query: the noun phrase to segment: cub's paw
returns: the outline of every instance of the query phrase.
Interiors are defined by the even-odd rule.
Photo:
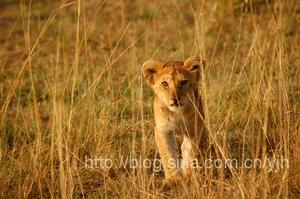
[[[163,182],[161,189],[162,191],[166,191],[170,190],[170,189],[175,187],[181,184],[182,180],[183,180],[183,176],[181,175],[176,175],[174,176],[173,176],[166,178]]]

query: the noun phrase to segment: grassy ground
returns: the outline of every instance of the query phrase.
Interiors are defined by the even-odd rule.
[[[5,0],[0,2],[0,140],[0,198],[165,198],[169,197],[188,198],[299,198],[300,192],[300,49],[300,5],[298,1],[251,1],[230,0],[226,1],[151,1],[137,0],[95,1],[45,1],[39,0],[13,1]],[[246,159],[283,157],[289,159],[289,167],[269,172],[267,168],[245,168],[203,169],[194,178],[193,183],[184,183],[171,190],[160,190],[164,173],[143,168],[115,167],[109,169],[91,168],[85,164],[89,158],[101,157],[113,160],[115,165],[124,157],[159,158],[153,136],[152,94],[141,74],[141,64],[150,57],[161,60],[182,60],[197,53],[206,59],[207,64],[203,80],[200,86],[205,105],[206,119],[211,141],[222,158],[235,158],[241,162]]]

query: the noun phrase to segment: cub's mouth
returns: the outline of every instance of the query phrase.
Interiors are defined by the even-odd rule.
[[[170,107],[175,108],[183,107],[184,105],[184,103],[176,101],[177,102],[173,102],[173,103],[169,105]]]
[[[169,105],[172,107],[179,107],[180,105],[177,101],[175,104],[175,102]]]
[[[169,105],[172,107],[179,107],[180,105],[180,103],[178,99],[173,99],[171,104]]]

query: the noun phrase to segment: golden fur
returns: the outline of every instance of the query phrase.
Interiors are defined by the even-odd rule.
[[[204,124],[204,115],[202,103],[198,90],[198,84],[202,70],[203,62],[197,57],[192,57],[183,62],[169,62],[163,63],[153,60],[146,61],[143,65],[143,74],[149,86],[153,89],[155,97],[154,102],[155,132],[155,139],[161,158],[165,173],[166,181],[172,181],[179,178],[184,175],[190,175],[192,163],[205,149],[207,141],[207,133]],[[176,164],[178,160],[177,145],[175,140],[174,133],[183,136],[183,141],[181,145],[182,159],[180,165]]]

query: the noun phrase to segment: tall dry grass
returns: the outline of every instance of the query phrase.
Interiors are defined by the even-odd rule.
[[[5,1],[0,4],[0,79],[1,120],[0,141],[0,198],[166,198],[170,197],[187,198],[298,198],[300,193],[299,179],[300,127],[299,107],[300,95],[299,36],[300,6],[297,1],[175,1],[82,1]],[[116,164],[125,157],[159,159],[153,136],[152,93],[141,76],[141,63],[150,58],[165,60],[182,60],[193,54],[200,54],[208,63],[199,87],[205,104],[206,120],[211,142],[217,153],[207,157],[224,159],[235,158],[241,162],[246,159],[263,159],[267,157],[273,161],[281,157],[289,159],[289,167],[270,172],[267,168],[204,168],[188,183],[184,182],[171,190],[161,190],[163,171],[155,172],[151,169],[122,167],[109,169],[91,168],[85,165],[87,158],[100,157],[111,159]]]

